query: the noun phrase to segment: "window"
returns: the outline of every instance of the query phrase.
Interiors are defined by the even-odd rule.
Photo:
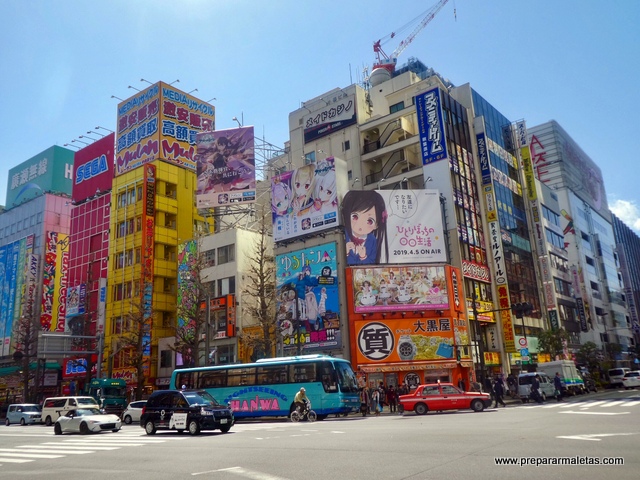
[[[222,247],[218,248],[218,265],[220,265],[231,262],[235,260],[235,245],[231,244],[233,245],[229,245]]]
[[[313,151],[306,154],[305,153],[304,159],[305,165],[315,163],[316,160],[315,155],[315,151]]]
[[[402,102],[400,102],[390,106],[390,114],[392,114],[399,111],[405,109],[404,102],[403,100]]]
[[[170,350],[162,350],[160,353],[160,367],[163,368],[172,368],[173,366],[173,352]]]
[[[202,256],[203,260],[203,267],[207,267],[216,266],[215,257],[216,252],[214,248],[205,252],[204,252]]]
[[[235,277],[229,277],[227,278],[219,279],[217,283],[217,292],[219,296],[235,293]]]
[[[350,148],[350,142],[351,141],[347,140],[342,144],[342,150],[345,151],[349,150]]]

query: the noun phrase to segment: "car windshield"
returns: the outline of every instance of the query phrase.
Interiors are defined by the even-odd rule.
[[[89,397],[85,397],[87,398],[77,398],[77,403],[80,405],[94,405],[97,403],[96,402],[93,398]]]
[[[77,409],[76,412],[76,416],[100,415],[100,410],[95,408],[84,408],[82,409]]]
[[[36,405],[29,405],[27,406],[23,406],[22,409],[25,412],[41,412],[41,407]]]
[[[207,406],[221,406],[215,399],[215,398],[208,393],[204,391],[200,391],[198,392],[183,392],[184,395],[188,402],[192,406],[198,405]]]
[[[636,371],[632,372],[629,372],[624,376],[629,377],[636,377],[640,376],[640,372]]]

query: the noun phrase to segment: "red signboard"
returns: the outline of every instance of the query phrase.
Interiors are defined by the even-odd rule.
[[[76,152],[74,158],[74,167],[72,193],[72,199],[76,202],[80,202],[101,192],[110,191],[112,187],[112,183],[114,167],[114,152],[115,134],[111,133],[95,142]]]

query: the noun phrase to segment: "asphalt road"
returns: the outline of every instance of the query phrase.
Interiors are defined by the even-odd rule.
[[[92,479],[171,479],[194,478],[222,480],[408,479],[461,479],[480,478],[503,479],[640,479],[640,391],[619,390],[575,397],[559,403],[552,401],[543,405],[511,403],[506,407],[478,413],[462,411],[417,416],[412,413],[363,418],[355,415],[312,423],[294,423],[282,420],[237,423],[229,433],[205,432],[196,438],[168,431],[147,437],[138,425],[125,426],[120,433],[54,436],[52,427],[41,426],[0,426],[0,478],[61,480]],[[536,462],[565,457],[584,462],[603,461],[603,457],[622,457],[625,465],[550,465],[534,466],[496,465],[496,457],[529,458]]]

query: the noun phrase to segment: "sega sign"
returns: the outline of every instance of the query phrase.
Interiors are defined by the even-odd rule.
[[[63,378],[76,377],[82,376],[86,375],[87,359],[85,358],[69,358],[64,360],[62,374]],[[94,364],[91,370],[94,374],[97,370],[95,363],[97,359],[95,355],[92,356],[92,361]]]
[[[85,164],[78,167],[76,171],[75,183],[79,184],[86,180],[108,171],[108,168],[106,155],[104,154],[99,157]]]

